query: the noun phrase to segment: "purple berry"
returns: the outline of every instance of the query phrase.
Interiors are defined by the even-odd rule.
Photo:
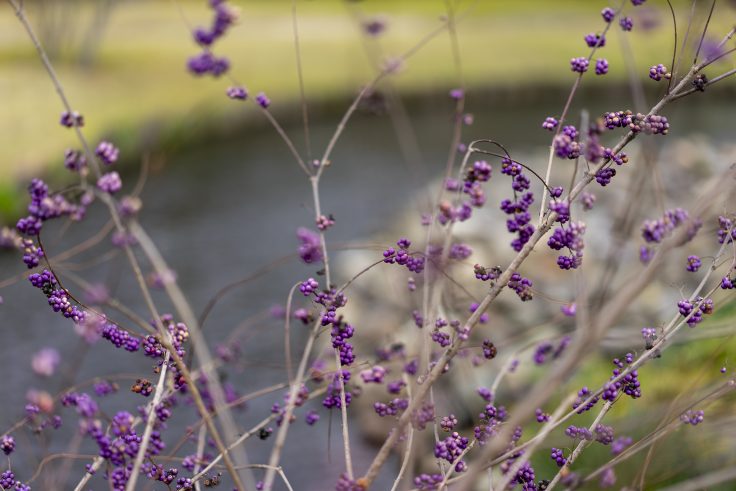
[[[572,58],[570,62],[570,66],[572,71],[580,74],[584,73],[588,70],[589,62],[587,58],[583,57],[578,57],[576,58]]]

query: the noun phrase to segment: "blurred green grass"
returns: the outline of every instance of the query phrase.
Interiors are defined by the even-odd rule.
[[[613,427],[616,436],[630,436],[636,442],[647,436],[663,422],[680,416],[681,412],[676,410],[690,405],[715,387],[728,381],[734,370],[728,355],[736,350],[736,332],[722,336],[701,338],[696,337],[711,330],[732,327],[736,308],[736,302],[719,293],[713,298],[719,308],[694,328],[683,327],[675,338],[678,342],[665,350],[661,358],[653,359],[638,370],[642,391],[642,398],[634,400],[622,395],[602,422]],[[654,458],[647,473],[646,489],[655,489],[727,466],[734,455],[733,432],[724,430],[719,426],[732,418],[736,397],[733,392],[717,401],[694,407],[705,411],[705,421],[696,427],[685,425],[661,439],[653,450]],[[611,359],[626,354],[620,353],[598,355],[573,377],[564,394],[595,381],[598,385],[610,378],[613,367]],[[594,443],[585,450],[572,470],[584,477],[610,459],[610,447]],[[565,449],[565,455],[569,455],[576,443],[561,434],[568,425],[590,426],[600,410],[600,402],[591,410],[570,420],[554,433],[553,439],[547,444]],[[614,468],[618,479],[615,489],[635,483],[648,449],[644,450]],[[539,476],[550,478],[558,469],[545,450],[537,453],[532,461]],[[539,423],[531,423],[525,430],[525,435],[533,435],[539,427]],[[731,482],[711,489],[734,489]],[[598,489],[597,479],[582,489]],[[721,374],[720,369],[727,366],[727,374]]]
[[[86,115],[86,133],[93,143],[110,135],[123,150],[123,159],[134,159],[144,144],[149,147],[164,139],[188,141],[206,128],[227,125],[242,108],[223,97],[229,80],[191,77],[185,70],[186,59],[197,52],[187,26],[208,25],[212,17],[204,1],[123,1],[116,6],[102,38],[95,64],[84,67],[75,62],[76,49],[61,49],[54,64],[74,108]],[[599,13],[605,1],[500,0],[491,2],[480,1],[459,23],[458,32],[464,79],[470,90],[492,91],[497,88],[569,85],[573,79],[567,60],[588,53],[581,37],[604,26]],[[444,0],[401,1],[377,0],[355,3],[338,0],[299,1],[298,14],[307,98],[313,102],[341,100],[351,95],[374,74],[354,10],[356,4],[366,16],[381,15],[388,23],[388,29],[378,41],[385,56],[399,55],[438,26],[446,12]],[[7,4],[0,11],[0,96],[4,117],[0,119],[0,213],[4,211],[15,184],[46,168],[61,168],[64,148],[77,145],[73,132],[62,129],[57,122],[62,108],[27,36]],[[231,1],[242,12],[240,21],[214,50],[232,59],[232,76],[255,93],[262,90],[270,94],[275,112],[292,110],[299,97],[292,35],[291,2],[286,0]],[[402,93],[444,91],[459,84],[447,32],[441,33],[411,59],[393,81]],[[646,8],[661,24],[661,28],[646,33],[636,30],[627,36],[635,48],[637,64],[643,68],[662,61],[661,53],[670,53],[672,42],[669,14],[659,5]],[[617,25],[601,55],[608,57],[612,72],[606,77],[587,76],[586,85],[620,83],[626,79]],[[64,33],[73,47],[83,35],[82,29],[93,15],[89,4],[80,4],[74,12],[75,23]],[[728,19],[716,16],[711,32],[721,33]],[[34,25],[39,24],[38,11],[28,11]],[[475,2],[463,0],[458,3],[459,12]],[[259,116],[251,109],[246,109],[245,119]],[[686,2],[678,2],[678,8],[686,9]]]

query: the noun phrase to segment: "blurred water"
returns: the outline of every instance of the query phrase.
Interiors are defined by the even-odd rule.
[[[235,138],[168,156],[167,166],[153,170],[142,195],[144,206],[141,221],[177,273],[179,282],[198,313],[221,286],[244,277],[268,263],[296,252],[296,230],[300,226],[312,227],[311,195],[307,180],[273,131],[252,129]],[[327,234],[331,245],[369,238],[391,225],[393,215],[411,204],[415,191],[444,169],[450,138],[452,103],[441,96],[409,108],[423,158],[418,178],[401,159],[397,138],[387,117],[358,113],[338,145],[322,183],[322,209],[334,214],[338,224]],[[68,383],[58,377],[42,381],[30,371],[30,355],[44,346],[56,346],[64,355],[62,372],[78,365],[75,381],[124,373],[149,373],[151,363],[141,355],[117,351],[105,341],[90,350],[83,349],[70,324],[44,307],[44,298],[23,280],[20,284],[0,291],[6,302],[0,308],[0,356],[5,374],[0,412],[0,426],[9,427],[22,413],[26,391],[33,386],[55,392]],[[545,116],[559,112],[559,100],[539,100],[535,94],[470,97],[468,105],[476,110],[474,126],[467,128],[465,140],[490,137],[504,143],[518,158],[534,160],[544,153],[550,135],[538,128]],[[289,442],[283,456],[285,471],[298,490],[322,490],[331,488],[343,466],[338,417],[329,424],[326,412],[314,428],[301,423],[304,412],[290,430]],[[212,345],[222,342],[236,325],[276,304],[284,304],[291,285],[316,271],[291,257],[256,281],[233,291],[213,312],[206,324],[206,335]],[[227,380],[242,394],[283,381],[283,329],[279,320],[264,320],[251,327],[243,347],[243,363],[229,371]],[[696,130],[725,143],[732,135],[733,100],[706,103],[680,101],[669,112],[673,136]],[[108,283],[115,296],[145,316],[145,309],[121,254],[108,261],[85,268],[84,278]],[[45,232],[45,245],[52,255],[94,233],[106,219],[100,209],[92,211],[87,221],[68,230],[58,225]],[[280,391],[250,403],[247,410],[235,416],[243,429],[256,424],[283,395]],[[108,414],[121,409],[133,410],[144,401],[128,394],[129,381],[121,381],[121,393],[101,403]],[[352,431],[356,472],[363,472],[377,450]],[[326,118],[311,126],[314,146],[321,149],[332,133],[336,119]],[[13,254],[0,255],[0,280],[24,272],[22,262]],[[255,438],[246,446],[252,462],[266,462],[271,445]],[[68,424],[51,443],[51,449],[61,450],[74,429],[72,412],[63,409]],[[606,107],[607,97],[590,97],[585,101],[592,114],[620,108]],[[388,489],[398,467],[387,466],[375,488]],[[36,463],[13,460],[19,479],[26,479]],[[171,433],[178,436],[190,419],[176,414],[171,421]],[[70,483],[82,475],[84,460],[72,462]],[[102,247],[74,259],[81,265],[100,256]],[[305,335],[295,325],[294,351],[299,354]],[[170,310],[162,293],[156,293],[162,311]],[[301,140],[299,127],[288,128],[298,145]],[[136,169],[127,172],[128,186],[136,179]],[[194,443],[189,443],[187,453],[194,453]],[[19,438],[19,448],[29,445]]]

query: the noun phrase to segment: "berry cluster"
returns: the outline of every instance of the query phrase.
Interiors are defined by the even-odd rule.
[[[512,178],[512,187],[514,194],[514,200],[503,199],[500,206],[502,211],[511,217],[506,220],[507,230],[512,233],[516,233],[517,237],[511,243],[512,248],[516,251],[520,251],[529,240],[535,230],[535,226],[531,223],[531,215],[528,210],[534,201],[534,197],[533,193],[528,191],[530,187],[530,182],[527,176],[523,172],[523,167],[518,163],[506,158],[502,159],[502,173]]]
[[[84,127],[84,117],[79,112],[75,111],[70,112],[68,111],[63,111],[60,117],[60,124],[65,127],[69,128],[76,127]]]
[[[520,467],[517,473],[512,482],[520,484],[522,486],[522,490],[527,491],[534,491],[537,487],[535,483],[535,472],[531,464],[527,461]]]
[[[449,334],[445,332],[441,331],[437,328],[434,329],[431,335],[432,340],[443,348],[449,346],[451,343],[451,338]]]
[[[425,258],[421,256],[416,257],[410,254],[408,250],[411,245],[411,240],[404,238],[397,241],[398,251],[392,247],[390,247],[383,252],[384,262],[388,264],[396,264],[404,266],[410,271],[417,274],[421,273],[424,269],[425,265]]]
[[[226,94],[230,99],[239,100],[246,100],[248,96],[248,92],[244,87],[240,86],[233,86],[226,89]]]
[[[614,456],[618,455],[629,446],[633,443],[632,437],[622,436],[615,439],[611,444],[611,454]]]
[[[28,206],[29,215],[18,220],[16,227],[21,234],[32,236],[38,235],[42,227],[43,222],[65,215],[78,219],[84,214],[84,211],[79,209],[79,206],[70,203],[60,194],[50,195],[48,187],[41,179],[33,179],[28,189],[31,200]]]
[[[86,312],[70,302],[69,298],[66,291],[60,287],[54,275],[46,269],[39,273],[35,273],[29,276],[29,280],[34,287],[38,288],[46,295],[49,304],[54,312],[59,312],[65,317],[70,319],[76,324],[82,324],[86,318]]]
[[[589,64],[589,60],[585,57],[575,57],[570,60],[570,66],[572,71],[582,74],[588,70]]]
[[[319,286],[318,282],[314,278],[309,278],[300,284],[299,289],[301,293],[305,296],[309,296],[313,294],[318,290]]]
[[[533,355],[533,360],[536,365],[542,365],[548,361],[548,357],[551,353],[551,358],[556,359],[560,357],[571,341],[571,336],[563,336],[556,349],[552,343],[548,341],[544,341],[538,344]]]
[[[488,268],[475,263],[474,270],[475,278],[482,281],[490,281],[495,280],[501,275],[502,271],[500,267],[496,266]]]
[[[267,109],[271,104],[271,101],[264,92],[261,92],[256,95],[255,99],[258,105],[262,107],[263,109]]]
[[[347,340],[353,337],[355,330],[350,324],[338,321],[331,324],[333,324],[331,332],[332,342],[332,346],[339,351],[340,362],[342,366],[350,366],[355,360],[355,355],[353,351],[353,346]]]
[[[421,431],[425,429],[428,423],[434,422],[435,416],[434,405],[431,403],[427,403],[422,405],[422,407],[418,409],[413,412],[411,420],[413,425],[415,429]]]
[[[469,245],[462,243],[453,243],[450,247],[449,258],[459,260],[464,260],[471,256],[473,251]]]
[[[603,47],[606,43],[606,39],[603,35],[595,33],[590,33],[584,36],[584,40],[588,47]]]
[[[563,450],[552,447],[551,452],[550,458],[556,463],[558,467],[562,467],[566,464],[567,460],[564,456]]]
[[[3,435],[0,439],[0,450],[2,450],[5,455],[10,455],[15,449],[15,441],[13,437],[9,435]]]
[[[681,421],[686,424],[691,424],[689,425],[695,426],[704,421],[704,412],[701,410],[693,411],[695,410],[689,410],[681,415]]]
[[[669,130],[669,124],[668,120],[665,116],[654,114],[645,115],[641,113],[634,114],[631,110],[610,112],[604,113],[603,120],[604,126],[608,129],[613,129],[618,127],[630,129],[633,133],[656,134],[666,135]]]
[[[611,402],[615,400],[620,391],[622,391],[633,399],[641,397],[640,383],[638,379],[638,370],[632,370],[619,380],[615,382],[609,382],[604,386],[604,390],[602,394],[602,399]],[[613,359],[613,363],[616,367],[613,371],[611,380],[615,379],[624,371],[625,365],[633,363],[634,358],[632,353],[627,353],[623,361],[617,358]]]
[[[593,439],[593,436],[589,429],[585,427],[578,427],[571,425],[566,428],[565,434],[570,437],[577,440],[587,440],[589,441]]]
[[[371,368],[360,371],[360,375],[364,383],[374,383],[379,384],[383,383],[385,376],[387,372],[381,365],[376,365]]]
[[[662,64],[652,66],[649,70],[649,77],[655,81],[659,81],[663,79],[671,79],[671,73],[669,73],[667,67]]]
[[[28,485],[23,483],[19,480],[15,480],[15,474],[11,470],[7,470],[0,474],[0,488],[6,490],[14,489],[16,491],[31,491],[31,487]]]
[[[596,201],[596,196],[592,193],[586,191],[581,194],[580,198],[580,202],[583,208],[583,210],[588,211],[592,210]]]
[[[443,480],[443,474],[428,474],[424,473],[415,477],[413,481],[416,488],[420,491],[431,491],[436,490]]]
[[[290,405],[290,390],[287,390],[282,397],[284,402],[283,406],[277,402],[272,405],[270,413],[278,415],[276,423],[279,427],[283,423],[286,412],[286,408]],[[296,394],[295,394],[293,406],[296,407],[301,407],[309,400],[309,392],[306,385],[302,384]],[[297,418],[292,414],[290,418],[291,423]],[[318,415],[316,419],[319,419]]]
[[[324,231],[326,230],[335,224],[335,220],[332,215],[326,216],[321,214],[316,220],[316,225],[319,230]]]
[[[446,432],[452,431],[458,424],[458,420],[454,414],[450,414],[450,415],[442,417],[439,424],[441,429]]]
[[[527,278],[522,277],[519,273],[514,273],[511,277],[507,285],[510,289],[514,290],[519,297],[523,301],[528,301],[533,299],[533,294],[531,289],[533,284],[532,281]]]
[[[652,244],[660,243],[666,238],[672,235],[675,229],[684,224],[688,225],[687,234],[687,240],[691,240],[695,236],[702,225],[702,221],[696,219],[691,221],[689,214],[686,210],[679,208],[665,211],[664,217],[654,220],[645,220],[642,226],[642,236],[647,243]],[[640,260],[645,263],[649,261],[653,255],[654,249],[650,246],[642,246],[640,252]]]
[[[153,386],[152,382],[147,379],[142,379],[138,378],[131,388],[131,392],[137,393],[145,397],[147,397],[153,393]]]
[[[238,17],[236,11],[226,4],[224,0],[210,0],[209,4],[213,11],[213,20],[212,25],[209,29],[198,27],[192,32],[194,40],[202,49],[200,53],[188,59],[187,66],[190,72],[197,76],[202,76],[209,73],[216,78],[228,71],[230,64],[227,58],[214,56],[211,49],[215,42],[227,33],[228,30],[236,21]]]
[[[186,325],[181,322],[175,322],[172,314],[163,314],[160,319],[162,324],[168,333],[171,344],[179,357],[185,356],[184,344],[189,338],[189,331]],[[149,335],[143,341],[143,348],[146,356],[157,358],[163,358],[165,353],[166,349],[162,344],[158,334],[157,336]],[[155,323],[150,323],[155,327]]]
[[[100,323],[102,326],[100,332],[102,338],[108,340],[117,348],[123,348],[127,351],[132,352],[137,352],[140,348],[140,339],[132,335],[127,331],[120,328],[114,324],[105,322],[101,318]]]
[[[588,402],[584,405],[582,404],[593,394],[587,386],[583,386],[578,392],[578,396],[576,400],[572,403],[572,408],[575,409],[577,414],[581,414],[593,408],[600,398],[597,396],[594,397]]]
[[[118,172],[114,171],[102,175],[97,181],[97,187],[102,191],[109,194],[114,194],[122,189],[122,181]]]
[[[690,255],[687,259],[687,263],[686,270],[690,272],[697,272],[701,266],[702,264],[701,260],[698,256],[694,255]]]
[[[736,228],[734,228],[733,223],[731,219],[724,216],[719,216],[718,219],[719,224],[719,228],[717,234],[719,244],[723,244],[725,242],[731,244],[736,238]]]
[[[114,163],[118,160],[119,154],[119,149],[117,148],[111,143],[107,141],[103,141],[98,144],[95,153],[100,159],[103,163],[109,165]]]
[[[595,175],[596,182],[603,187],[609,184],[614,176],[617,174],[615,168],[608,166],[604,166],[597,171]],[[607,162],[613,162],[617,165],[621,165],[629,161],[626,154],[622,152],[621,154],[613,155],[611,149],[605,148],[602,155],[606,158]]]
[[[474,436],[480,445],[484,445],[488,439],[494,436],[497,432],[499,427],[508,416],[506,410],[503,406],[497,407],[489,402],[485,407],[483,412],[478,415],[479,420],[478,423],[474,428]],[[484,388],[479,388],[478,392],[484,400],[488,401],[492,400],[491,392]]]
[[[548,240],[548,246],[554,250],[560,250],[566,247],[571,254],[568,256],[559,256],[557,260],[558,266],[564,270],[575,269],[582,263],[584,243],[583,238],[586,229],[586,225],[582,222],[571,222],[567,227],[561,226],[556,228]]]
[[[714,307],[712,299],[699,297],[693,302],[686,299],[680,300],[677,305],[680,314],[684,317],[688,317],[687,322],[688,326],[691,328],[700,323],[704,314],[708,315],[712,313]]]
[[[387,403],[375,402],[373,406],[375,411],[378,415],[382,417],[391,416],[396,416],[399,412],[404,410],[408,407],[409,401],[404,398],[395,398]]]
[[[437,216],[437,220],[444,225],[448,223],[459,221],[465,221],[471,217],[473,207],[478,208],[482,207],[486,201],[485,191],[482,184],[489,181],[492,175],[492,166],[485,161],[475,161],[471,167],[466,172],[462,184],[455,179],[448,179],[445,183],[445,188],[449,191],[456,192],[462,190],[462,193],[468,196],[468,199],[461,202],[455,206],[450,202],[445,200],[439,203],[439,212]]]
[[[726,276],[722,278],[721,283],[721,288],[725,290],[726,289],[732,289],[736,286],[734,286],[734,281],[730,276]]]
[[[667,71],[667,67],[661,64],[655,65],[649,69],[649,77],[656,82],[658,82],[664,78],[668,79],[672,78],[672,74]]]
[[[706,87],[708,83],[708,80],[706,75],[701,73],[701,74],[696,75],[692,82],[692,84],[697,91],[704,92]]]
[[[483,341],[482,347],[483,355],[485,359],[492,359],[496,357],[498,351],[494,343],[487,339]]]
[[[301,243],[298,249],[299,256],[305,263],[309,264],[321,261],[323,258],[319,234],[318,234],[304,227],[297,229],[297,237]]]
[[[614,440],[614,432],[612,427],[601,424],[598,424],[594,429],[596,441],[605,445],[610,445]]]
[[[641,330],[642,336],[645,342],[645,348],[648,350],[652,349],[655,342],[657,338],[657,333],[656,328],[650,327],[646,327]]]
[[[601,58],[596,60],[595,71],[596,75],[603,75],[607,74],[609,69],[609,64],[606,58]]]
[[[469,439],[461,436],[457,432],[453,432],[452,434],[439,442],[435,446],[434,453],[435,457],[442,459],[452,464],[456,461],[467,447],[469,443]],[[455,472],[463,472],[467,467],[464,461],[460,460],[455,465]]]
[[[559,123],[558,120],[553,117],[547,117],[543,123],[542,124],[542,128],[546,129],[547,130],[552,131],[557,127]]]
[[[23,261],[27,266],[30,269],[37,267],[40,263],[40,261],[44,256],[44,252],[42,248],[36,246],[33,240],[26,238],[22,239],[23,257]]]
[[[556,156],[560,158],[575,159],[579,157],[581,150],[581,146],[577,140],[579,133],[576,127],[572,125],[567,125],[562,128],[562,130],[553,140],[553,145]]]
[[[323,406],[328,409],[337,408],[341,408],[342,406],[340,384],[342,377],[342,384],[346,387],[345,394],[345,399],[346,407],[349,406],[352,400],[352,394],[349,390],[348,392],[346,384],[350,379],[350,372],[347,370],[341,369],[333,376],[331,381],[327,388],[326,395],[322,402]]]
[[[73,172],[78,172],[85,168],[87,164],[87,159],[81,151],[70,149],[66,149],[64,155],[64,164],[67,169]]]

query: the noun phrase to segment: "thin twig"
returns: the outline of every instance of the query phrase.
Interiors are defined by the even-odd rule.
[[[414,428],[410,425],[408,432],[407,440],[405,444],[406,448],[403,460],[396,478],[390,491],[396,491],[406,470],[408,467],[411,455],[413,442]],[[403,372],[402,377],[407,389],[407,396],[409,400],[411,400],[412,394],[410,381],[407,374]]]
[[[135,487],[146,453],[157,417],[156,408],[163,398],[164,390],[164,385],[166,378],[170,354],[167,350],[164,357],[164,360],[160,367],[159,379],[154,392],[153,398],[148,407],[148,412],[146,425],[139,446],[130,476],[126,485],[125,491],[133,491]]]
[[[197,475],[199,472],[204,454],[204,449],[207,431],[206,426],[202,425],[200,428],[197,441],[197,447],[195,457],[195,463],[193,471],[193,475]],[[195,491],[201,491],[201,484],[198,480],[194,482],[195,487]]]
[[[670,0],[666,0],[668,6],[670,10],[672,18],[674,36],[673,47],[672,62],[670,66],[674,69],[677,57],[678,34],[677,33],[677,21],[675,11],[672,5]],[[666,93],[669,93],[674,79],[674,75],[671,75],[668,81]]]
[[[311,176],[312,174],[307,166],[293,143],[284,130],[269,110],[265,108],[261,108],[262,112],[285,143],[300,167],[305,173],[307,176]]]
[[[697,64],[699,54],[702,47],[703,42],[706,35],[713,12],[716,4],[716,0],[713,0],[708,16],[706,20],[704,28],[699,41],[698,46],[693,61],[693,65]]]
[[[279,417],[278,413],[271,414],[242,435],[227,448],[224,453],[221,453],[217,456],[201,471],[192,478],[193,482],[198,481],[208,472],[231,450],[241,445],[242,443],[268,424]],[[290,415],[284,413],[281,428],[290,424]],[[321,389],[311,393],[308,398],[311,399],[324,393],[326,389]],[[274,471],[280,466],[269,464],[270,465],[261,467]],[[271,489],[266,487],[264,483],[264,489]],[[266,477],[270,474],[267,472]]]
[[[300,42],[298,27],[297,10],[297,0],[292,0],[292,26],[298,78],[299,83],[300,99],[302,113],[304,137],[307,157],[307,162],[311,161],[311,146],[309,128],[309,122],[307,102],[306,100],[304,83]]]
[[[687,44],[689,36],[693,22],[695,14],[695,8],[698,0],[692,0],[690,14],[688,17],[688,21],[687,26],[684,37],[682,42],[680,54],[674,64],[672,68],[672,79],[676,79],[678,70],[680,63],[685,55],[685,51],[687,48]]]
[[[310,353],[315,340],[319,332],[321,322],[318,318],[314,323],[303,352],[296,376],[291,385],[285,410],[283,416],[283,422],[277,433],[275,442],[269,458],[269,465],[275,468],[279,464],[281,453],[283,449],[290,424],[291,417],[293,413],[297,397],[298,392],[303,382]],[[264,478],[264,490],[270,491],[272,487],[274,479],[274,473],[273,469],[269,469]]]
[[[291,309],[292,301],[295,290],[299,287],[300,283],[296,283],[290,290],[287,300],[286,307],[284,327],[284,337],[285,361],[287,372],[288,382],[291,383],[293,379],[292,366],[292,360],[290,336],[290,331]]]
[[[557,473],[549,484],[547,488],[550,491],[554,488],[563,476],[569,469],[569,468],[576,460],[585,447],[591,443],[584,439],[582,439],[578,444],[566,461],[564,465],[559,469]],[[607,401],[601,409],[593,422],[587,430],[592,434],[594,433],[596,428],[601,421],[613,405],[614,401]]]

